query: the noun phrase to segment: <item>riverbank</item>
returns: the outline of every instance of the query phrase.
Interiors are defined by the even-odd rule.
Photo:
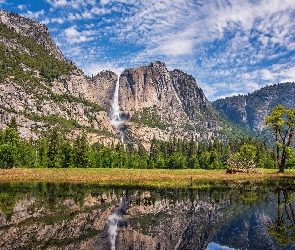
[[[260,169],[261,173],[259,174],[226,174],[224,169],[220,170],[190,170],[176,170],[144,169],[71,169],[40,169],[35,168],[25,169],[20,168],[18,169],[0,169],[0,182],[19,182],[55,182],[59,183],[63,182],[78,183],[94,183],[103,186],[116,186],[151,187],[160,188],[169,187],[173,188],[190,187],[197,187],[205,182],[216,181],[227,181],[231,182],[252,181],[259,181],[267,179],[288,178],[295,178],[295,170],[287,170],[284,174],[280,174],[274,169]]]

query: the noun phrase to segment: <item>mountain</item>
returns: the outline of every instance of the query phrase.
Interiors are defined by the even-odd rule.
[[[94,142],[99,141],[103,143],[110,143],[118,140],[115,135],[115,131],[108,119],[108,115],[106,110],[101,104],[98,99],[97,94],[101,90],[97,85],[104,80],[108,82],[107,71],[97,75],[95,79],[90,79],[85,76],[83,72],[74,65],[74,63],[64,57],[61,52],[55,44],[45,25],[27,18],[22,17],[17,14],[0,10],[0,52],[1,56],[0,65],[0,128],[5,128],[10,121],[12,117],[16,118],[19,128],[20,136],[27,138],[37,138],[50,128],[54,126],[59,126],[61,130],[70,138],[74,138],[83,130],[87,132],[89,141]]]
[[[194,78],[178,69],[172,71],[168,71],[164,63],[156,61],[148,65],[126,70],[121,74],[119,82],[119,102],[121,117],[125,122],[122,130],[128,141],[139,142],[143,144],[150,141],[153,137],[163,140],[167,140],[174,136],[180,138],[202,140],[212,139],[217,137],[222,138],[229,135],[232,131],[236,131],[233,127],[219,116],[205,96],[202,89],[198,87]]]
[[[12,117],[15,117],[19,126],[19,132],[22,137],[35,139],[41,137],[45,131],[56,125],[68,138],[74,138],[84,130],[87,134],[89,142],[118,143],[121,138],[125,143],[142,144],[148,149],[153,138],[166,141],[174,137],[182,139],[209,140],[217,138],[224,140],[232,136],[246,135],[249,131],[260,132],[264,127],[264,116],[269,114],[274,106],[281,104],[287,107],[295,107],[294,89],[294,83],[279,84],[263,88],[251,94],[222,99],[210,103],[193,77],[178,69],[169,71],[163,62],[156,61],[144,66],[124,70],[120,76],[110,71],[103,71],[92,77],[85,76],[82,70],[78,69],[73,62],[65,58],[54,42],[45,25],[33,20],[22,17],[17,14],[0,10],[0,51],[1,55],[0,64],[0,129],[6,128]],[[118,105],[118,114],[114,115],[114,104]],[[116,90],[118,90],[118,100],[114,99]]]
[[[295,106],[295,82],[287,82],[264,87],[259,90],[257,90],[252,93],[247,95],[243,95],[235,96],[217,100],[212,103],[213,107],[224,117],[234,123],[245,128],[249,128],[253,133],[259,133],[263,131],[265,127],[264,122],[265,116],[270,114],[273,108],[278,105],[283,105],[288,109]]]
[[[2,53],[0,83],[1,92],[0,109],[1,115],[0,128],[5,128],[14,115],[18,123],[21,136],[28,138],[38,138],[50,127],[58,125],[68,137],[73,138],[84,129],[88,134],[88,138],[91,142],[118,141],[117,135],[123,135],[126,142],[141,143],[148,147],[152,138],[167,140],[172,137],[201,140],[228,136],[226,131],[233,131],[232,127],[219,116],[196,83],[193,77],[179,70],[168,71],[164,63],[160,62],[154,62],[148,65],[126,70],[119,77],[112,71],[103,71],[92,77],[88,77],[69,60],[65,58],[54,42],[45,25],[27,18],[22,17],[17,14],[0,10],[0,49]],[[113,113],[114,95],[117,82],[119,86],[119,93],[120,127],[112,126],[109,120]]]

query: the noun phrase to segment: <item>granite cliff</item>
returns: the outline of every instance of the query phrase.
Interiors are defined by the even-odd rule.
[[[15,13],[8,12],[0,9],[0,23],[4,24],[8,27],[15,30],[15,32],[21,35],[32,39],[38,44],[43,47],[52,55],[56,58],[60,60],[68,63],[72,63],[71,61],[65,58],[60,50],[56,45],[48,31],[48,28],[43,24],[28,18],[23,17]],[[7,42],[6,37],[1,36],[0,41],[5,42],[9,48],[19,48],[18,40],[11,39]]]
[[[196,84],[195,78],[179,70],[168,71],[164,63],[156,61],[148,65],[126,70],[120,75],[119,103],[122,119],[125,119],[125,127],[123,128],[126,138],[130,141],[144,144],[150,141],[153,137],[163,140],[167,140],[174,136],[187,139],[193,138],[197,140],[211,139],[215,137],[221,137],[223,134],[223,129],[227,126],[213,108],[201,89]]]
[[[75,137],[82,129],[88,131],[88,137],[91,142],[100,141],[118,141],[116,135],[123,134],[126,142],[142,143],[147,149],[152,138],[167,140],[174,136],[181,138],[201,140],[223,136],[224,127],[227,126],[212,107],[193,77],[179,70],[168,71],[164,63],[160,62],[153,62],[148,65],[126,70],[119,77],[112,71],[103,71],[92,77],[88,77],[70,61],[63,56],[50,35],[46,26],[30,19],[0,10],[0,46],[1,52],[4,56],[1,60],[2,66],[0,80],[1,84],[0,119],[0,128],[5,128],[14,115],[17,119],[21,136],[28,138],[38,138],[42,132],[53,126],[59,125],[69,137]],[[112,111],[112,105],[116,84],[119,79],[119,99],[120,115],[122,122],[120,127],[112,126],[109,121]]]

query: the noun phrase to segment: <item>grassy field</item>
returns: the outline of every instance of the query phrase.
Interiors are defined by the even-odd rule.
[[[122,186],[145,187],[156,187],[160,188],[169,187],[173,188],[180,187],[199,187],[207,182],[227,181],[231,182],[252,181],[259,181],[267,179],[274,179],[286,177],[295,179],[295,170],[288,170],[283,174],[278,174],[276,170],[272,170],[260,169],[261,174],[226,174],[224,170],[175,170],[121,169],[39,169],[0,169],[0,182],[60,182],[83,183],[95,183],[104,186]]]

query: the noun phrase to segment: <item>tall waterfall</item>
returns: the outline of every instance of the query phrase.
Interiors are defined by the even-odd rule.
[[[124,135],[122,131],[120,131],[120,128],[124,121],[120,118],[119,105],[119,76],[118,79],[116,83],[115,90],[111,106],[111,110],[109,118],[110,118],[110,123],[117,128],[120,133],[120,135],[122,143],[124,143]]]

